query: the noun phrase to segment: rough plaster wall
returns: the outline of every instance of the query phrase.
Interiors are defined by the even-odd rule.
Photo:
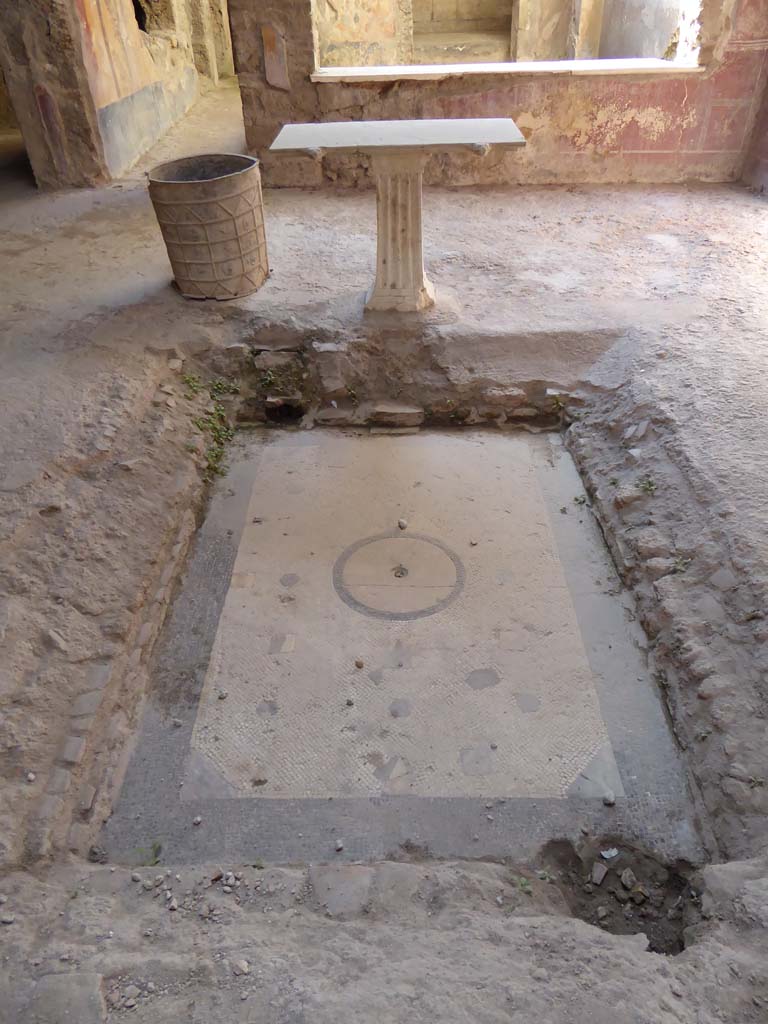
[[[494,116],[513,116],[529,141],[524,150],[508,154],[491,154],[483,159],[466,153],[431,158],[426,173],[429,182],[460,184],[595,182],[733,181],[741,176],[755,111],[754,94],[762,87],[768,29],[768,7],[760,0],[744,0],[729,48],[705,37],[704,46],[721,55],[706,75],[646,76],[496,76],[477,74],[432,81],[356,84],[313,84],[309,79],[313,64],[310,0],[267,0],[256,10],[251,0],[230,0],[237,68],[239,72],[248,145],[262,157],[266,183],[280,185],[356,184],[368,180],[366,159],[325,157],[321,163],[304,157],[275,157],[266,151],[281,125],[289,121]],[[288,89],[276,88],[265,81],[261,24],[271,23],[285,40]]]
[[[673,34],[677,30],[680,11],[680,0],[605,0],[600,50],[600,58],[649,57],[663,57]]]
[[[323,66],[364,66],[397,64],[401,59],[404,35],[412,35],[412,15],[410,7],[403,9],[397,0],[316,0],[316,23],[319,47],[319,63]]]
[[[509,29],[512,16],[513,0],[414,0],[413,9],[414,30],[419,33],[441,32],[486,31]]]
[[[14,113],[7,87],[1,71],[0,72],[0,131],[18,128],[18,123]]]
[[[189,38],[191,33],[187,5],[187,0],[138,0],[145,14],[146,26],[146,31],[150,33],[167,31],[177,33],[179,37]]]
[[[744,180],[752,187],[760,191],[768,191],[768,84],[765,85],[761,108],[757,118],[749,152],[746,162]]]
[[[214,39],[214,27],[211,4],[208,0],[187,0],[187,6],[194,63],[197,70],[211,80],[214,84],[218,84],[218,69]]]
[[[519,0],[517,13],[515,51],[517,61],[539,61],[571,59],[573,55],[574,13],[573,4],[560,0]]]
[[[211,0],[212,23],[214,34],[214,45],[216,54],[217,68],[219,77],[231,77],[234,73],[234,68],[231,36],[230,31],[227,0]]]
[[[95,184],[105,177],[104,153],[84,65],[80,35],[71,4],[50,0],[25,0],[24,4],[0,3],[0,63],[16,117],[23,133],[27,151],[38,186],[51,188]]]
[[[143,32],[139,29],[131,0],[77,0],[86,69],[95,104],[108,173],[116,175],[126,170],[183,115],[197,96],[197,78],[191,39],[174,30]]]
[[[696,39],[699,45],[700,63],[707,65],[713,60],[722,59],[725,48],[738,38],[738,28],[735,33],[732,28],[739,23],[743,24],[751,19],[751,12],[757,12],[761,7],[763,18],[768,14],[768,8],[765,4],[765,0],[701,0]],[[685,10],[696,10],[697,0],[682,0],[681,7]],[[696,30],[694,16],[692,28]],[[758,38],[749,34],[748,39]]]

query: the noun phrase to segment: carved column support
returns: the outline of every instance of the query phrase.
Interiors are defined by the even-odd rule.
[[[370,310],[419,311],[432,306],[435,300],[433,287],[426,276],[423,260],[422,233],[422,181],[426,154],[410,152],[394,153],[390,152],[372,155],[372,167],[377,189],[377,222],[378,226],[376,278],[365,307]]]

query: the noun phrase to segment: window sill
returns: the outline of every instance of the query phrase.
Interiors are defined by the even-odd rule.
[[[625,59],[579,60],[436,65],[405,65],[354,67],[320,67],[310,77],[313,83],[367,83],[412,80],[432,81],[452,77],[464,77],[470,75],[544,76],[623,75],[685,75],[706,73],[707,67],[691,62],[675,62],[654,58],[629,58]]]

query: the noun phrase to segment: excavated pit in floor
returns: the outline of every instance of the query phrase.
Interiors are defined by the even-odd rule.
[[[592,517],[576,470],[558,435],[468,431],[375,436],[348,431],[262,429],[241,434],[233,448],[229,473],[218,482],[156,655],[152,687],[118,802],[100,840],[112,860],[138,864],[160,846],[164,862],[368,860],[420,850],[431,856],[533,859],[548,842],[608,834],[668,862],[705,860],[683,760],[668,729],[645,638]]]

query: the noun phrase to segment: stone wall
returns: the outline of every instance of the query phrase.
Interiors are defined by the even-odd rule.
[[[11,102],[10,97],[2,72],[0,72],[0,132],[18,128],[18,123],[15,116]]]
[[[315,13],[319,63],[324,66],[360,66],[389,65],[410,62],[412,54],[413,17],[410,0],[316,0]]]
[[[23,134],[26,148],[38,186],[51,188],[73,185],[93,184],[104,179],[106,170],[102,143],[83,58],[81,37],[73,3],[55,3],[50,0],[25,0],[24,4],[0,3],[0,63],[15,114]]]
[[[0,62],[38,184],[43,188],[93,184],[124,172],[185,113],[198,94],[198,72],[214,80],[233,71],[226,0],[30,0],[25,4],[0,4]]]
[[[107,170],[110,175],[117,175],[132,165],[188,108],[197,96],[198,82],[191,37],[173,30],[141,31],[131,0],[78,0],[79,24],[88,79],[96,108],[99,130],[102,137]]]
[[[768,84],[764,91],[761,108],[756,121],[751,144],[745,167],[744,179],[747,184],[761,192],[768,191]]]
[[[276,158],[266,151],[283,123],[294,121],[502,116],[514,117],[529,142],[524,150],[481,158],[466,153],[432,157],[426,169],[427,182],[459,184],[728,181],[740,178],[754,119],[754,96],[763,90],[768,32],[768,6],[760,0],[741,0],[737,16],[734,1],[704,0],[701,54],[707,70],[660,76],[637,74],[467,74],[430,81],[401,79],[395,82],[313,83],[314,57],[310,0],[230,0],[237,68],[239,72],[248,146],[262,157],[265,181],[273,185],[356,184],[369,181],[365,158]],[[261,32],[270,25],[281,42],[281,75],[268,81]]]
[[[491,31],[504,29],[509,30],[511,24],[513,8],[513,0],[414,0],[413,5],[414,31],[418,33],[429,33]]]

